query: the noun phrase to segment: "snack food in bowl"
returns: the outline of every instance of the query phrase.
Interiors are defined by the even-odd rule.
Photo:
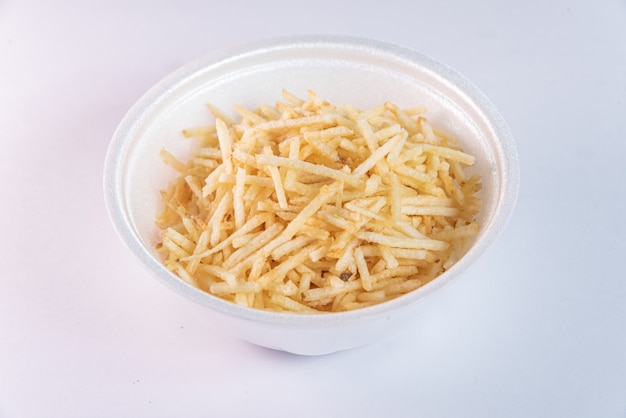
[[[457,277],[492,244],[508,220],[516,200],[519,173],[515,147],[507,127],[491,103],[472,84],[449,68],[412,50],[370,40],[341,37],[300,37],[267,41],[193,62],[157,84],[129,111],[113,137],[105,165],[105,194],[110,215],[124,242],[156,277],[184,296],[207,307],[206,317],[224,332],[262,346],[302,354],[324,354],[374,342],[416,319],[424,298]],[[302,98],[292,92],[308,92]]]
[[[482,203],[474,194],[482,187],[477,173],[467,179],[464,167],[474,165],[474,157],[460,150],[457,140],[436,130],[428,123],[424,106],[405,110],[389,102],[365,112],[350,105],[336,106],[309,90],[306,101],[283,90],[284,101],[251,110],[235,106],[242,119],[236,123],[211,105],[216,123],[183,130],[181,135],[197,139],[197,148],[185,163],[163,149],[162,158],[179,173],[163,193],[163,208],[157,220],[163,240],[157,245],[163,253],[165,265],[187,283],[242,306],[279,311],[313,313],[346,311],[379,304],[419,288],[450,268],[464,253],[479,229],[475,217]]]

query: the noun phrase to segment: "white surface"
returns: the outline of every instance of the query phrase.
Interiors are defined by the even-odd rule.
[[[626,279],[623,268],[626,202],[622,159],[626,151],[626,10],[624,1],[586,2],[342,2],[323,0],[309,3],[231,1],[203,5],[199,2],[23,2],[11,0],[0,3],[0,189],[0,417],[219,416],[335,416],[626,417]],[[104,154],[114,128],[131,104],[152,84],[182,64],[215,49],[269,36],[321,32],[360,35],[409,46],[447,63],[466,75],[493,100],[509,123],[518,144],[523,175],[519,203],[509,227],[494,248],[462,279],[432,299],[431,317],[381,343],[331,356],[304,358],[265,350],[231,339],[215,338],[202,310],[150,278],[117,238],[104,210],[101,179]]]

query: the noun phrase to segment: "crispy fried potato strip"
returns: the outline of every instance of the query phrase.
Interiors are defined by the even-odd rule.
[[[424,106],[406,110],[390,102],[364,112],[350,105],[333,105],[309,90],[306,100],[283,90],[283,101],[272,106],[264,104],[253,110],[234,105],[238,121],[212,105],[208,105],[215,123],[182,130],[181,137],[198,140],[199,147],[187,161],[182,161],[165,149],[161,153],[162,160],[179,173],[161,193],[163,210],[155,218],[162,238],[158,246],[165,266],[184,281],[218,297],[249,308],[306,314],[346,311],[379,304],[412,291],[435,279],[462,257],[480,231],[476,218],[481,207],[479,175],[468,175],[466,168],[473,165],[476,157],[463,151],[456,139],[429,124]]]

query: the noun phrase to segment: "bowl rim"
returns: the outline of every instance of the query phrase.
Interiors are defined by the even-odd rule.
[[[510,219],[517,201],[519,190],[519,164],[517,150],[511,133],[505,121],[493,103],[467,78],[449,66],[425,54],[403,46],[369,38],[340,35],[299,35],[259,40],[215,51],[181,66],[148,89],[130,108],[115,130],[105,156],[103,179],[105,202],[109,217],[122,241],[150,272],[166,285],[186,297],[224,314],[246,320],[284,326],[313,327],[343,323],[383,316],[408,307],[425,298],[451,282],[485,253],[497,239]],[[463,257],[451,268],[432,281],[413,291],[389,301],[360,309],[344,312],[307,314],[267,311],[240,306],[203,291],[188,284],[165,268],[163,264],[149,253],[132,227],[126,208],[123,181],[125,154],[129,147],[128,135],[141,121],[143,115],[152,111],[166,95],[203,69],[213,68],[255,55],[297,48],[326,48],[330,47],[357,50],[371,54],[381,54],[410,63],[436,75],[461,94],[479,111],[501,148],[501,152],[495,156],[502,170],[498,174],[500,192],[488,225],[488,233],[482,234]]]

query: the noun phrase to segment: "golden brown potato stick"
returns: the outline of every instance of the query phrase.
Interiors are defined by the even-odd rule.
[[[189,285],[246,308],[308,314],[361,309],[396,298],[421,287],[449,269],[463,255],[480,229],[475,217],[480,209],[480,176],[468,176],[464,170],[475,162],[474,156],[463,151],[457,139],[430,124],[423,106],[404,109],[391,102],[363,111],[352,105],[333,105],[310,90],[304,100],[283,89],[282,100],[273,106],[261,104],[255,109],[232,105],[239,121],[209,104],[215,122],[184,129],[180,135],[198,145],[186,162],[164,149],[160,157],[179,174],[160,195],[164,206],[156,221],[162,236],[157,246],[166,267]]]

